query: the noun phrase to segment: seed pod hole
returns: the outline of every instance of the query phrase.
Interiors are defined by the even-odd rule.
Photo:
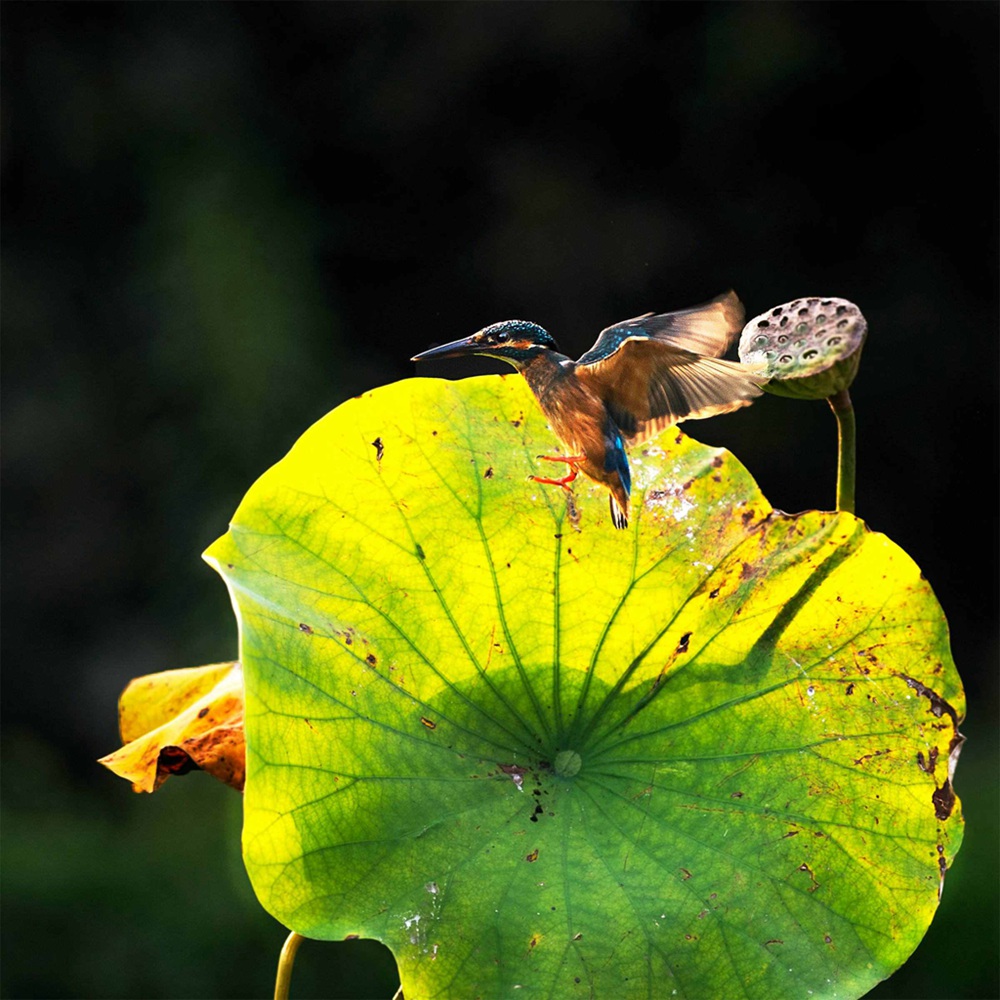
[[[815,349],[809,349],[802,354],[802,358],[804,361],[808,361],[816,357],[819,352]]]
[[[792,356],[789,354],[783,354],[779,359],[779,363],[784,364],[789,364],[792,360]]]
[[[833,347],[839,345],[841,342],[841,338],[837,336],[832,336],[827,341],[827,346]]]

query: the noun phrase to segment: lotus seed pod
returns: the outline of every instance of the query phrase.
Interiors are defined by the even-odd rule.
[[[855,378],[867,329],[866,320],[856,305],[846,299],[810,297],[798,299],[773,308],[751,320],[742,331],[739,347],[739,359],[745,363],[766,363],[766,374],[770,381],[762,388],[776,395],[809,399],[828,398],[847,388]]]

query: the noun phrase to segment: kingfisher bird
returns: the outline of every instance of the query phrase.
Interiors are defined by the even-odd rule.
[[[473,355],[503,359],[523,375],[567,454],[538,458],[567,464],[569,472],[561,478],[531,476],[534,481],[567,489],[580,472],[609,490],[611,517],[616,528],[627,528],[630,510],[631,476],[626,447],[641,444],[672,423],[730,412],[746,405],[762,393],[765,365],[744,364],[720,359],[744,326],[744,309],[735,292],[729,291],[702,305],[663,314],[648,313],[604,328],[593,347],[576,361],[560,353],[553,337],[536,323],[513,319],[492,324],[472,335],[420,353],[412,361]]]

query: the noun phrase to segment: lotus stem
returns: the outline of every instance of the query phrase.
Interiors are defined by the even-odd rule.
[[[848,390],[844,388],[827,399],[838,422],[838,452],[837,497],[836,506],[839,511],[855,513],[856,443],[855,416]]]
[[[289,934],[282,948],[279,960],[274,995],[274,1000],[289,1000],[291,976],[297,951],[304,938],[294,931]]]

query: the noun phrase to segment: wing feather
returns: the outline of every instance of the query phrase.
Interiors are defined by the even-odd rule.
[[[641,315],[603,330],[596,343],[575,365],[576,376],[601,400],[632,445],[647,440],[663,428],[682,420],[707,417],[735,410],[748,404],[762,392],[764,365],[748,365],[720,359],[742,328],[744,317],[743,305],[734,292],[730,291],[703,305],[671,313]]]
[[[612,325],[601,332],[595,344],[576,364],[584,366],[608,361],[630,342],[653,340],[683,350],[710,357],[721,357],[742,329],[745,317],[744,308],[735,292],[729,291],[707,303],[684,310],[660,314],[649,313]]]
[[[631,341],[605,362],[578,368],[577,375],[603,399],[612,417],[633,445],[647,440],[664,428],[681,420],[703,418],[729,412],[747,405],[762,392],[764,365],[749,365],[677,350],[657,341]]]

